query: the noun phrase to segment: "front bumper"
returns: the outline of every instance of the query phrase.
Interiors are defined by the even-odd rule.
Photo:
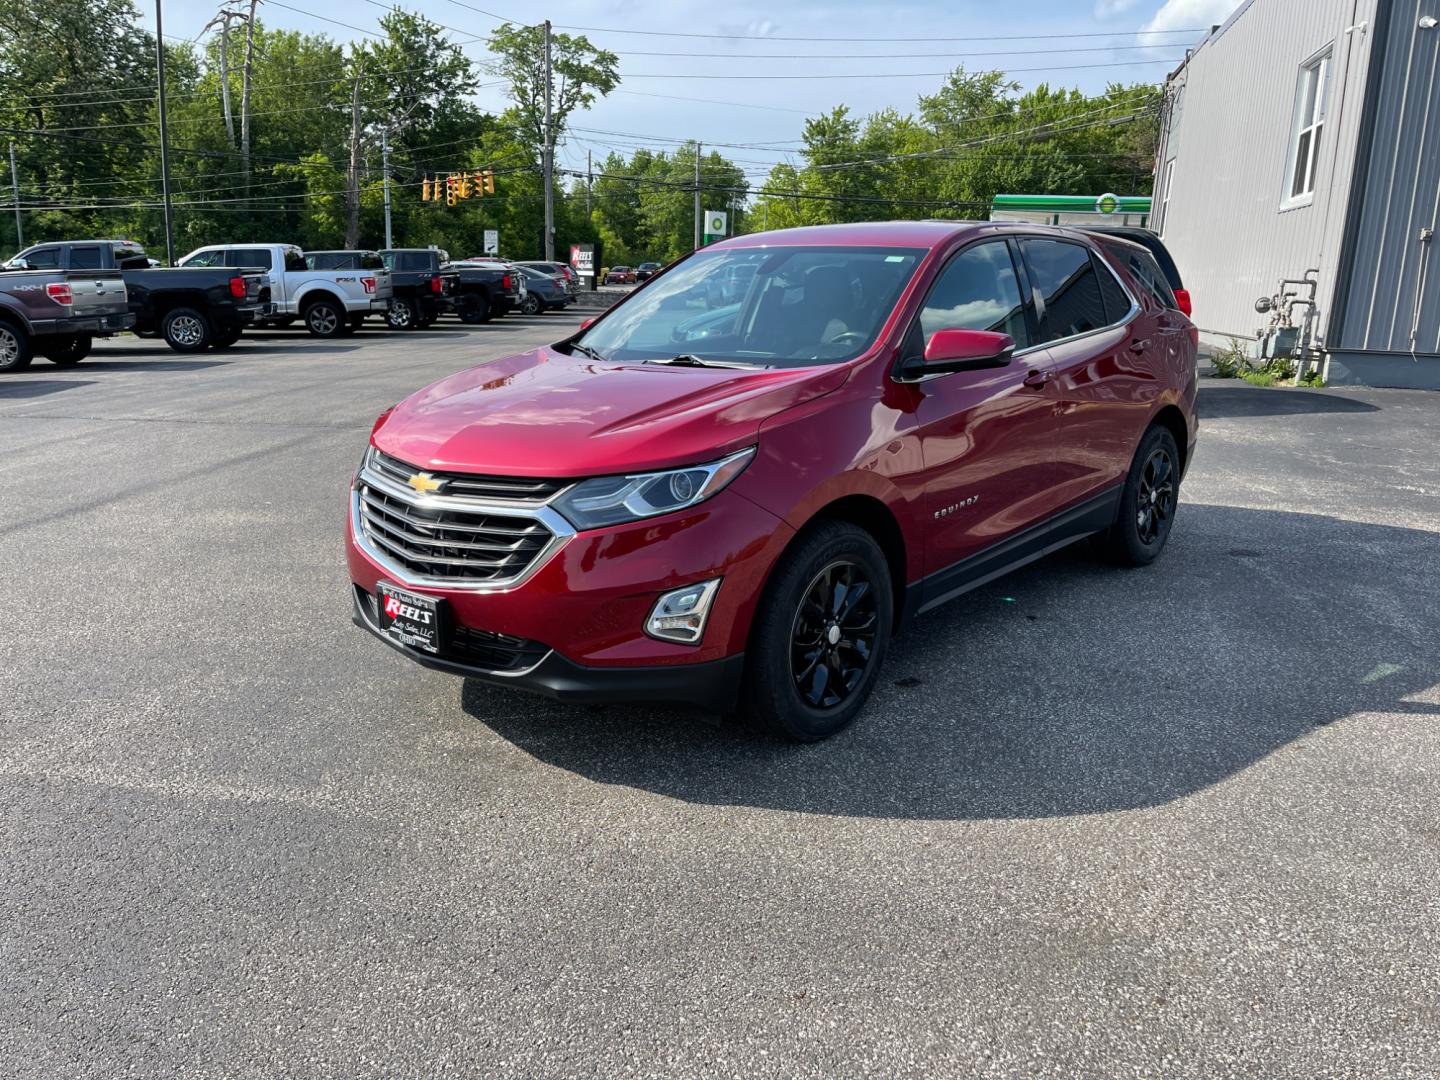
[[[357,587],[352,590],[352,620],[395,651],[427,668],[482,681],[491,685],[522,690],[572,704],[647,702],[690,705],[720,713],[734,711],[744,662],[743,653],[707,663],[634,667],[593,667],[576,664],[550,649],[537,662],[516,670],[497,670],[405,646],[382,632],[374,621],[369,594]]]

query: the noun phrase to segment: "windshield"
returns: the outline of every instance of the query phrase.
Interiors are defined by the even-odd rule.
[[[830,364],[852,359],[870,347],[925,253],[923,249],[807,246],[701,250],[660,277],[578,339],[578,344],[605,359],[624,361],[665,360],[684,353],[699,359],[777,367]]]

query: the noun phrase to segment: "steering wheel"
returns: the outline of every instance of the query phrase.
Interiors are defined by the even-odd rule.
[[[863,343],[866,338],[865,334],[859,331],[846,331],[836,336],[823,344],[858,344]]]

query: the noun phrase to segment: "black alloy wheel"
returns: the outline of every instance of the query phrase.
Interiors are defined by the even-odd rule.
[[[754,726],[786,740],[812,742],[829,737],[849,725],[863,709],[877,679],[893,625],[894,595],[890,566],[872,534],[848,521],[820,520],[810,524],[782,555],[763,591],[749,633],[739,709]]]
[[[1140,541],[1147,545],[1154,544],[1168,528],[1175,509],[1175,463],[1168,449],[1162,446],[1157,448],[1150,454],[1141,471],[1137,502],[1136,527]]]
[[[813,709],[832,709],[844,703],[859,687],[874,654],[879,625],[874,586],[864,568],[850,561],[835,561],[819,573],[810,584],[795,616],[790,645],[790,672],[801,699]]]
[[[418,321],[414,305],[408,298],[393,298],[386,312],[386,321],[389,328],[397,330],[415,329]]]

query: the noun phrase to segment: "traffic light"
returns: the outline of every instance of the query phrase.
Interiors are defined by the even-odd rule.
[[[452,178],[454,182],[454,188],[457,199],[468,199],[471,195],[475,193],[475,187],[470,176],[464,174],[460,174]]]
[[[430,183],[429,176],[422,178],[422,201],[430,201],[431,197]]]
[[[456,183],[456,178],[453,174],[446,177],[446,202],[447,206],[454,206],[457,200]]]
[[[494,174],[492,170],[488,169],[483,171],[483,193],[488,194],[494,194],[496,190],[494,180]]]

